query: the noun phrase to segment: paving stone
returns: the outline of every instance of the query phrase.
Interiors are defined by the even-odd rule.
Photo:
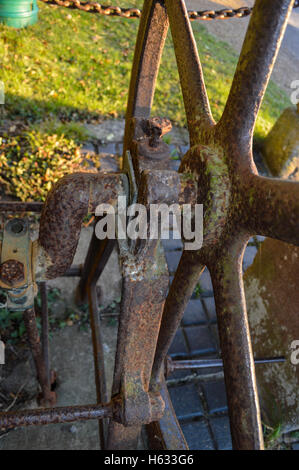
[[[201,291],[201,295],[204,297],[208,297],[213,295],[213,290],[212,283],[209,271],[208,272],[207,267],[201,275],[198,284],[200,285]]]
[[[170,252],[166,252],[165,254],[168,266],[169,272],[171,273],[175,273],[181,257],[181,252],[176,251],[172,251]]]
[[[179,158],[180,152],[179,146],[178,145],[170,144],[169,146],[171,154],[171,156],[173,159],[174,161],[177,158]]]
[[[219,380],[217,381],[213,381],[204,383],[203,386],[205,395],[209,410],[211,414],[218,412],[225,411],[227,410],[227,404],[225,386],[224,380]]]
[[[193,422],[182,424],[181,427],[190,450],[214,450],[213,442],[208,428],[204,421],[200,421],[198,422],[194,421]]]
[[[116,144],[114,143],[110,143],[108,144],[99,146],[98,149],[99,153],[116,154]]]
[[[193,326],[191,327],[184,327],[185,331],[188,341],[192,355],[196,355],[200,354],[201,355],[215,352],[215,348],[211,334],[208,327],[204,326]]]
[[[119,171],[120,168],[119,163],[119,159],[115,155],[109,154],[103,153],[105,154],[100,154],[100,163],[101,163],[100,167],[100,171],[103,172],[115,172]]]
[[[211,418],[210,422],[215,439],[216,439],[217,445],[218,450],[232,450],[232,445],[230,427],[228,415],[223,417]]]
[[[180,159],[172,159],[171,166],[171,167],[173,171],[178,171],[181,163]]]
[[[187,145],[180,145],[180,151],[182,155],[182,157],[187,153],[190,147]]]
[[[172,372],[171,372],[168,378],[168,380],[172,381],[175,380],[181,380],[188,376],[192,375],[194,372],[194,370],[184,369],[178,369]]]
[[[203,302],[205,306],[208,313],[208,316],[211,322],[217,322],[216,308],[215,303],[214,297],[204,297],[203,300]]]
[[[248,241],[247,246],[255,246],[256,244],[256,237],[254,236],[255,237],[251,237]]]
[[[191,325],[199,324],[203,324],[207,322],[207,319],[201,299],[191,299],[188,304],[183,318],[182,323],[184,326]]]
[[[243,263],[243,270],[245,271],[253,262],[257,252],[257,248],[254,246],[247,246],[244,254]]]
[[[116,146],[116,154],[120,156],[123,154],[123,144],[119,143],[117,143]]]
[[[57,394],[57,406],[69,406],[96,403],[96,394],[94,378],[94,372],[91,331],[82,331],[76,326],[72,326],[54,332],[50,342],[51,362],[53,367],[57,372],[58,381]],[[67,424],[55,424],[44,426],[31,426],[15,429],[0,438],[0,450],[95,450],[99,449],[98,423],[94,420]],[[107,322],[102,322],[106,367],[108,390],[109,394],[111,388],[117,333],[117,328],[110,327]],[[36,402],[24,403],[24,408],[36,408]]]
[[[36,375],[33,361],[29,352],[27,352],[25,361],[16,365],[10,374],[6,377],[1,378],[0,383],[0,391],[5,395],[16,396],[21,389],[22,395],[33,396],[37,393],[38,389],[38,384],[36,379]]]
[[[181,328],[179,328],[171,345],[168,352],[172,357],[180,356],[184,356],[187,355],[187,347],[185,339]]]
[[[100,124],[85,124],[85,127],[91,137],[97,139],[103,143],[114,142],[123,142],[124,133],[125,119],[113,119],[104,121]]]
[[[180,128],[173,126],[173,127],[170,133],[167,134],[167,138],[168,136],[172,145],[176,145],[174,144],[180,145],[182,144],[187,145],[189,141],[189,136],[188,132],[186,128]]]
[[[203,410],[201,401],[198,393],[196,388],[194,384],[188,384],[175,387],[170,387],[169,392],[176,414],[179,419],[186,419],[194,417],[203,415]]]
[[[85,142],[81,148],[80,151],[81,155],[87,155],[85,154],[95,155],[95,148],[93,144],[94,143],[89,142]]]

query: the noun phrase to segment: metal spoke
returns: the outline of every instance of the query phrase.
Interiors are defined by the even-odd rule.
[[[128,102],[126,116],[126,124],[124,144],[124,154],[129,149],[130,135],[130,126],[132,117],[148,119],[150,114],[161,57],[168,29],[168,20],[165,8],[159,0],[150,0],[144,3],[144,8],[142,12],[136,44],[130,85]]]
[[[196,124],[213,124],[213,120],[205,87],[202,69],[195,40],[193,34],[184,0],[179,0],[174,2],[171,0],[165,0],[172,36],[180,78],[191,143],[194,138]]]
[[[225,250],[222,255],[218,254],[209,267],[213,284],[217,315],[222,357],[223,361],[231,428],[233,447],[239,450],[255,450],[263,448],[263,440],[258,399],[256,385],[254,364],[250,336],[242,277],[242,261],[245,244],[243,240]]]
[[[164,307],[157,345],[154,364],[152,371],[152,385],[159,381],[164,362],[170,346],[173,340],[182,318],[186,307],[189,301],[200,276],[204,269],[204,265],[200,263],[200,258],[197,252],[188,251],[184,251],[181,258],[167,297]]]
[[[42,282],[39,284],[39,288],[41,299],[41,307],[42,327],[41,331],[42,339],[42,346],[43,358],[45,366],[47,379],[47,386],[49,390],[51,387],[50,368],[49,345],[49,317],[48,310],[47,291],[47,287],[46,282]]]
[[[257,115],[274,63],[293,4],[293,0],[256,0],[249,25],[244,42],[230,92],[222,118],[223,127],[227,128],[231,138],[240,142],[244,140],[247,146],[252,135]],[[271,14],[269,14],[269,3],[271,3]]]
[[[175,413],[168,391],[166,383],[164,378],[161,379],[161,395],[165,403],[165,411],[162,420],[150,423],[146,427],[147,433],[151,449],[156,450],[188,450],[188,446]]]
[[[297,245],[299,245],[299,183],[297,182],[268,178],[254,175],[248,181],[244,192],[245,202],[244,210],[248,218],[247,227],[252,233],[266,236]]]
[[[87,287],[88,297],[89,302],[90,320],[92,336],[94,359],[94,364],[95,380],[97,396],[97,404],[106,403],[108,402],[107,386],[106,381],[104,357],[104,350],[102,336],[99,313],[98,302],[96,288],[96,280],[92,284]],[[105,433],[107,426],[106,420],[99,420],[99,430],[101,449],[104,450],[106,446],[105,437]]]

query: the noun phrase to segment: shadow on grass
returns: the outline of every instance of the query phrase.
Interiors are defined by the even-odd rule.
[[[11,121],[16,119],[19,120],[24,120],[24,124],[31,124],[39,121],[43,121],[57,119],[61,121],[103,121],[104,116],[99,113],[91,111],[85,108],[76,107],[76,105],[72,106],[65,105],[61,100],[49,96],[48,99],[41,100],[26,98],[8,93],[5,93],[5,103],[0,117]]]

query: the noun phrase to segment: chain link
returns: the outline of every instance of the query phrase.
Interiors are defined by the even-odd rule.
[[[108,16],[115,16],[127,18],[140,18],[141,14],[141,10],[134,8],[123,8],[116,6],[107,6],[94,2],[81,2],[81,0],[40,0],[47,4],[60,6],[72,9],[78,9],[86,12],[95,13]],[[242,18],[250,15],[253,9],[249,7],[242,7],[237,9],[222,9],[217,11],[213,10],[195,11],[188,11],[188,13],[190,20],[206,20],[221,19]],[[299,7],[299,0],[295,0],[294,8]]]
[[[105,6],[98,3],[92,2],[81,2],[81,0],[40,0],[46,3],[52,5],[56,5],[72,9],[78,9],[86,12],[95,13],[108,16],[117,16],[127,18],[139,18],[141,15],[141,10],[134,8],[121,8],[117,6]]]
[[[228,19],[237,17],[238,18],[242,18],[247,16],[251,14],[253,8],[246,7],[242,7],[237,9],[222,9],[217,11],[213,10],[197,11],[188,11],[188,15],[191,20],[203,20],[224,19]]]

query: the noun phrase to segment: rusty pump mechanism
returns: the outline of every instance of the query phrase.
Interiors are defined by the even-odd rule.
[[[262,177],[258,174],[252,155],[252,138],[256,119],[294,0],[272,0],[269,16],[269,0],[256,0],[228,99],[221,120],[216,124],[211,113],[199,57],[184,0],[146,0],[143,8],[136,45],[127,109],[122,173],[76,174],[65,176],[50,191],[41,213],[39,239],[31,243],[28,224],[25,220],[15,219],[5,224],[1,246],[1,286],[7,294],[7,304],[24,310],[24,319],[42,390],[42,405],[53,405],[56,397],[51,388],[47,341],[47,312],[44,281],[60,276],[80,276],[78,300],[88,299],[92,331],[97,395],[97,405],[91,405],[0,413],[0,430],[18,426],[99,419],[101,449],[135,449],[142,427],[146,428],[150,449],[187,449],[187,445],[175,415],[166,386],[164,370],[177,367],[167,360],[167,353],[193,291],[205,267],[209,269],[213,283],[233,445],[235,449],[263,449],[263,435],[241,269],[243,253],[250,236],[258,234],[298,245],[299,185],[294,182]],[[83,266],[72,266],[83,218],[88,213],[93,213],[100,202],[115,205],[119,194],[148,206],[152,203],[204,204],[204,239],[202,249],[193,252],[184,250],[171,287],[164,254],[159,240],[148,240],[144,243],[129,244],[126,239],[118,243],[123,278],[121,310],[111,399],[107,392],[101,335],[95,286],[116,244],[115,240],[98,240],[94,234]],[[169,121],[150,117],[151,108],[160,61],[169,25],[171,30],[182,90],[190,139],[190,148],[183,159],[178,173],[172,170],[169,148],[160,138],[170,128]],[[43,341],[41,345],[36,325],[33,298],[36,292],[36,282],[40,282],[43,302]],[[13,212],[29,210],[41,211],[41,204],[0,202],[0,210]]]

